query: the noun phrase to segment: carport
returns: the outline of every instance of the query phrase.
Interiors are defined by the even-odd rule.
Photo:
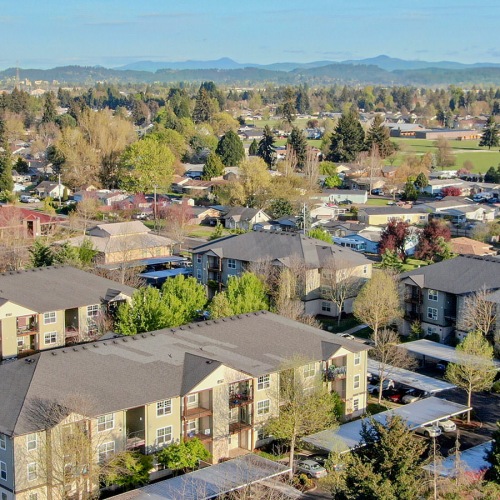
[[[375,421],[384,423],[388,417],[398,416],[405,420],[410,429],[413,430],[424,425],[432,423],[442,419],[449,418],[470,411],[471,407],[434,397],[430,397],[425,399],[377,414],[372,417]],[[326,430],[303,438],[304,441],[319,449],[329,452],[345,453],[360,446],[361,432],[363,422],[369,423],[369,419],[362,419],[344,424],[337,429]]]
[[[428,359],[435,361],[444,360],[452,363],[459,364],[460,362],[460,358],[455,348],[436,342],[424,339],[399,344],[398,347],[406,350],[418,359],[422,359],[424,365]],[[500,361],[494,361],[495,366],[500,370]]]
[[[268,480],[290,472],[291,469],[287,466],[253,454],[248,454],[243,456],[189,473],[153,484],[112,497],[121,500],[209,500],[256,483],[263,483],[272,489],[273,484]]]
[[[383,370],[385,378],[394,380],[396,382],[407,385],[414,388],[420,389],[429,393],[432,394],[442,391],[455,388],[456,386],[445,381],[437,379],[411,371],[389,365],[386,365]],[[368,362],[368,372],[378,377],[380,364],[378,361],[369,359]]]

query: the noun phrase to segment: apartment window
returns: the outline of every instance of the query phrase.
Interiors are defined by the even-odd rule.
[[[156,444],[159,446],[163,446],[171,443],[172,439],[172,428],[173,427],[169,426],[168,427],[157,429],[156,438]]]
[[[197,279],[201,281],[202,279],[202,272],[199,268],[196,273],[196,275]]]
[[[257,414],[260,415],[264,415],[269,413],[270,411],[270,400],[262,400],[264,401],[259,401],[257,405]]]
[[[427,310],[427,318],[433,320],[437,320],[438,316],[438,311],[436,308],[432,308],[430,306]]]
[[[197,393],[195,394],[191,394],[187,396],[187,406],[188,408],[197,407],[198,405],[198,395]]]
[[[101,307],[97,304],[95,305],[87,306],[87,317],[94,317],[98,316],[100,308]]]
[[[6,436],[2,434],[0,434],[0,448],[1,450],[5,450],[6,448]]]
[[[305,365],[303,369],[303,373],[305,378],[313,377],[315,374],[315,363],[310,363],[306,365]]]
[[[1,500],[7,500],[7,494],[5,493],[1,493]]]
[[[270,387],[270,375],[268,374],[266,375],[265,375],[258,377],[258,383],[257,387],[259,391],[260,390],[266,389]]]
[[[98,432],[101,432],[106,430],[110,430],[114,428],[114,414],[112,413],[110,414],[109,414],[98,417],[97,421],[98,423],[97,428]]]
[[[360,385],[360,375],[358,374],[359,375],[355,375],[354,378],[353,388],[355,389],[359,389]]]
[[[5,462],[1,461],[0,462],[0,479],[4,481],[7,481],[7,467]]]
[[[438,299],[438,291],[436,290],[429,289],[428,292],[428,300],[435,301],[439,300]]]
[[[161,416],[168,415],[172,413],[172,408],[171,399],[170,399],[162,401],[158,402],[157,402],[156,406],[157,410],[157,417]]]
[[[430,327],[428,327],[427,330],[427,335],[432,335],[436,332],[434,332],[434,328]]]
[[[38,500],[38,494],[36,493],[30,493],[28,497],[28,500]]]
[[[359,411],[359,398],[354,398],[353,401],[353,411],[355,412]]]
[[[187,436],[190,437],[196,436],[194,435],[198,433],[198,420],[190,420],[186,422],[186,428]]]
[[[236,260],[234,259],[228,259],[227,264],[228,265],[228,269],[236,269]]]
[[[197,254],[196,257],[196,262],[199,264],[203,263],[202,262],[202,256],[201,254]]]
[[[49,332],[44,334],[44,344],[47,345],[56,344],[57,342],[57,332]]]
[[[321,308],[322,312],[331,312],[331,306],[330,302],[325,302],[324,300],[321,304]]]
[[[17,340],[17,344],[18,348],[23,348],[25,343],[24,342],[24,337],[19,337]]]
[[[44,313],[44,323],[45,325],[49,324],[53,324],[56,323],[56,312],[54,311],[52,312],[50,312]]]
[[[367,274],[367,267],[366,264],[363,268],[363,274]]]
[[[35,450],[37,447],[37,434],[35,433],[31,434],[30,434],[26,436],[27,449],[28,451]]]
[[[361,354],[359,352],[354,354],[354,365],[359,365],[361,361]]]
[[[27,475],[28,481],[32,481],[37,479],[37,464],[34,462],[27,464]]]
[[[116,442],[112,441],[111,442],[107,442],[100,445],[98,449],[99,463],[103,463],[110,459],[113,454],[114,454],[115,450],[115,443]]]

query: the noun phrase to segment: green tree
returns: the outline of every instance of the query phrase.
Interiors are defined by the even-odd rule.
[[[167,468],[173,471],[185,471],[192,470],[198,467],[200,460],[205,461],[210,460],[211,455],[200,440],[197,437],[186,441],[182,441],[178,443],[174,443],[162,449],[157,455],[158,462]]]
[[[270,168],[275,164],[276,160],[276,150],[274,144],[274,135],[272,131],[268,125],[264,127],[262,139],[261,139],[258,144],[257,156],[260,156]]]
[[[302,437],[317,432],[326,428],[332,428],[337,422],[340,416],[338,412],[340,399],[336,393],[329,393],[322,383],[321,372],[318,370],[313,377],[306,377],[304,372],[309,360],[296,358],[284,363],[279,372],[279,393],[274,395],[273,400],[280,403],[278,416],[270,418],[265,425],[266,433],[289,445],[290,449],[289,458],[289,464],[293,471],[296,443]]]
[[[320,175],[332,176],[337,175],[337,168],[334,162],[328,161],[324,161],[319,164]]]
[[[220,157],[224,166],[237,166],[245,157],[245,153],[243,143],[234,131],[231,130],[222,136],[217,145],[216,152]]]
[[[48,123],[55,122],[57,115],[55,103],[55,94],[51,91],[45,94],[43,108],[42,123]]]
[[[201,86],[197,95],[195,105],[193,112],[193,120],[195,123],[210,122],[217,110],[214,102],[205,88]]]
[[[40,239],[36,239],[33,245],[29,250],[30,256],[30,264],[32,268],[49,266],[53,265],[54,261],[54,253],[49,245],[43,243]]]
[[[381,115],[377,114],[374,119],[372,124],[367,133],[365,142],[366,144],[366,150],[370,151],[374,148],[376,148],[380,157],[385,158],[393,154],[396,148],[395,144],[390,139],[389,128],[383,125],[384,120]]]
[[[224,166],[220,157],[215,153],[211,152],[208,156],[203,168],[202,177],[203,180],[210,180],[215,177],[219,177],[223,175],[224,171]]]
[[[7,138],[5,122],[0,116],[0,192],[7,193],[7,194],[12,192],[14,185],[12,175],[12,163],[11,154]]]
[[[271,203],[269,209],[270,213],[273,217],[277,219],[288,215],[292,215],[294,212],[293,207],[289,200],[282,198],[275,198]]]
[[[18,173],[23,174],[24,174],[28,173],[29,167],[29,165],[27,161],[23,158],[19,156],[16,161],[15,164],[15,169]]]
[[[249,147],[249,156],[257,156],[258,154],[259,145],[258,144],[255,138],[253,140]]]
[[[401,271],[403,264],[402,259],[398,255],[397,251],[388,249],[386,249],[381,255],[381,267],[384,269],[392,269],[396,271]]]
[[[416,201],[418,198],[418,191],[415,185],[415,181],[414,178],[410,177],[407,182],[406,182],[404,187],[403,198],[408,201]]]
[[[231,316],[233,315],[233,310],[227,296],[226,292],[218,292],[212,299],[208,307],[211,319],[216,319]]]
[[[281,105],[281,113],[285,122],[290,126],[295,119],[296,110],[295,103],[295,95],[294,90],[290,87],[286,87],[283,92],[283,97]]]
[[[498,484],[500,484],[500,422],[496,422],[497,427],[492,436],[493,440],[490,450],[487,452],[486,459],[490,464],[490,468],[486,472],[485,478]]]
[[[314,228],[308,231],[308,236],[312,238],[320,240],[326,242],[330,244],[332,243],[332,237],[329,232],[325,230],[320,228]]]
[[[299,86],[297,93],[296,98],[295,108],[299,114],[306,114],[310,113],[311,109],[307,85],[306,84]]]
[[[209,241],[221,238],[224,234],[224,226],[219,222],[221,221],[217,221],[214,232],[208,237]]]
[[[480,139],[479,146],[487,146],[489,150],[492,147],[498,147],[500,144],[499,130],[493,115],[491,115],[488,119]]]
[[[457,363],[450,363],[447,368],[445,375],[446,379],[467,392],[467,406],[471,406],[472,394],[475,392],[485,390],[490,388],[496,375],[496,369],[493,362],[494,350],[485,337],[479,331],[471,331],[465,338],[456,348],[457,358]],[[470,413],[469,411],[467,421],[470,422]]]
[[[335,162],[351,162],[355,160],[359,152],[365,150],[365,134],[358,117],[356,110],[352,108],[347,112],[343,113],[337,124],[331,137],[330,149],[326,159]]]
[[[127,490],[145,485],[149,482],[149,474],[153,466],[153,455],[144,455],[138,452],[124,451],[112,457],[103,469],[103,476],[104,482],[108,485],[116,485]]]
[[[137,193],[145,193],[152,192],[155,186],[160,191],[167,191],[170,187],[173,174],[173,167],[175,159],[173,154],[167,146],[154,139],[147,137],[134,143],[127,147],[121,157],[120,163],[119,182],[122,188],[130,192]]]
[[[289,144],[294,152],[296,159],[297,163],[297,167],[301,169],[303,168],[307,158],[307,141],[303,133],[297,127],[293,127],[291,132],[287,140],[287,144]]]
[[[342,179],[336,174],[329,176],[325,178],[324,182],[324,186],[329,189],[333,189],[342,185]]]
[[[421,190],[423,190],[427,185],[428,187],[428,179],[424,172],[420,172],[417,176],[415,182],[414,181],[415,186]]]

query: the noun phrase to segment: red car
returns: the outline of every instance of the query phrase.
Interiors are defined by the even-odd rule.
[[[386,397],[386,399],[396,403],[402,403],[402,399],[405,394],[405,391],[391,391]]]

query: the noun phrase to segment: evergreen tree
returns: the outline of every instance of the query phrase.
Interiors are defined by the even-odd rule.
[[[283,96],[283,100],[281,106],[281,113],[285,122],[289,125],[295,120],[296,109],[295,104],[295,94],[292,88],[288,87],[284,89]]]
[[[223,135],[219,141],[216,150],[216,152],[220,157],[224,166],[237,166],[245,157],[245,153],[243,143],[235,132],[231,130]]]
[[[223,175],[224,171],[224,166],[222,162],[220,157],[215,153],[210,153],[207,158],[206,162],[203,168],[202,177],[203,180],[210,180],[215,177],[219,177]]]
[[[16,161],[15,166],[15,170],[20,174],[24,174],[28,173],[29,169],[29,165],[27,161],[23,158],[19,156]]]
[[[300,131],[297,127],[293,127],[291,132],[287,140],[287,144],[289,144],[293,150],[296,156],[297,164],[298,168],[302,169],[306,161],[307,157],[307,149],[308,145],[305,137],[301,130]]]
[[[293,214],[293,209],[292,205],[288,199],[282,198],[275,198],[271,203],[269,210],[273,218],[278,218]]]
[[[53,265],[54,261],[54,254],[50,246],[45,244],[40,240],[36,239],[33,245],[29,250],[30,256],[30,263],[31,267],[44,267]]]
[[[500,143],[500,140],[498,127],[492,114],[488,119],[479,143],[479,146],[487,146],[489,150],[492,147],[498,147]]]
[[[255,138],[253,140],[249,147],[249,156],[257,156],[258,154],[258,144]]]
[[[428,180],[426,175],[424,175],[426,174],[422,172],[418,174],[414,183],[416,187],[417,187],[422,190],[423,189],[427,186],[428,186]]]
[[[497,427],[492,436],[493,440],[491,447],[486,456],[487,461],[489,462],[491,466],[486,472],[485,478],[496,483],[500,484],[500,422],[496,422]]]
[[[42,123],[50,123],[55,122],[57,115],[55,104],[55,97],[54,93],[50,91],[45,96],[43,108]]]
[[[193,112],[193,121],[196,123],[209,122],[212,118],[216,111],[214,104],[210,97],[208,92],[204,87],[200,87],[198,94],[196,98],[195,106]]]
[[[12,192],[14,185],[12,174],[12,162],[11,155],[7,139],[4,120],[0,116],[0,192],[7,194]]]
[[[305,85],[300,86],[297,93],[295,106],[298,113],[301,114],[306,114],[310,113],[310,102],[308,92],[307,84],[303,84]]]
[[[395,144],[390,139],[389,129],[383,125],[383,119],[381,115],[377,114],[375,117],[371,126],[367,133],[366,140],[366,150],[371,151],[374,146],[377,150],[380,157],[385,158],[391,155],[395,150]]]
[[[274,135],[272,131],[268,125],[265,125],[263,132],[263,136],[258,145],[257,156],[261,157],[270,168],[273,166],[276,160],[276,155],[274,143]]]
[[[355,160],[359,152],[365,150],[365,135],[356,111],[351,108],[347,113],[343,113],[332,135],[331,140],[330,149],[326,159],[335,162],[351,162]]]
[[[415,185],[415,179],[410,177],[406,183],[404,189],[403,196],[404,200],[409,201],[416,201],[418,197],[418,191]]]

